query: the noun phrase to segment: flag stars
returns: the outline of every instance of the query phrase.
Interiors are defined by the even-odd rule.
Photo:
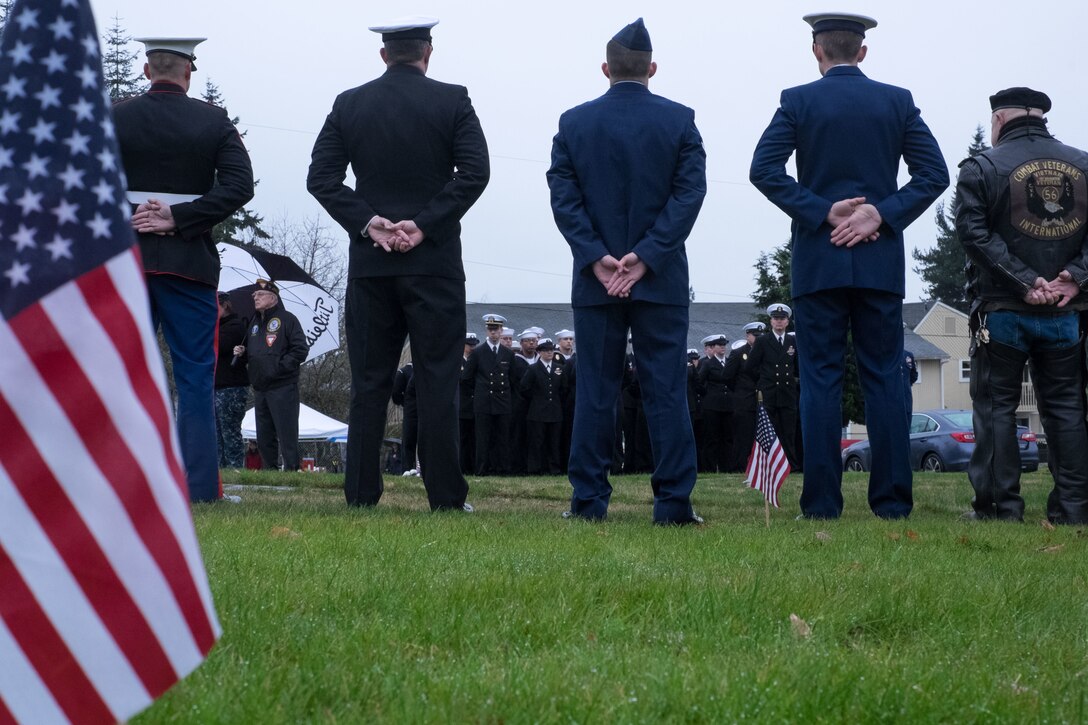
[[[62,237],[57,233],[51,242],[43,246],[50,252],[54,262],[62,258],[73,259],[71,251],[72,241]]]
[[[74,74],[81,80],[82,88],[94,88],[97,84],[97,74],[94,69],[88,65],[84,65],[82,69]]]
[[[13,159],[14,151],[0,146],[0,170],[7,168],[14,168]]]
[[[82,134],[78,131],[74,131],[71,136],[63,141],[65,145],[69,146],[71,154],[75,156],[81,153],[89,155],[90,153],[89,145],[90,137]]]
[[[72,33],[73,23],[61,17],[57,17],[54,22],[47,26],[53,33],[54,39],[58,40],[62,38],[75,40]]]
[[[13,288],[23,284],[29,284],[30,280],[28,274],[30,270],[30,265],[25,263],[21,263],[17,261],[13,261],[12,267],[3,273],[10,281]]]
[[[43,118],[39,118],[36,124],[29,129],[29,133],[35,138],[35,142],[39,145],[46,141],[55,141],[54,130],[57,124],[46,122]]]
[[[68,106],[76,115],[77,120],[93,121],[93,117],[94,105],[81,96],[76,103]]]
[[[38,19],[39,11],[27,8],[14,20],[20,27],[24,31],[31,27],[39,27]]]
[[[8,203],[7,192],[9,188],[7,184],[2,184],[4,185],[0,185],[0,204],[4,204]]]
[[[23,216],[27,216],[33,212],[39,212],[42,210],[41,201],[44,194],[32,192],[28,189],[24,191],[24,195],[14,203],[21,208]]]
[[[98,39],[93,35],[86,35],[81,42],[86,52],[86,55],[93,57],[97,57],[99,53]]]
[[[61,89],[46,85],[38,92],[32,95],[40,101],[42,111],[51,107],[61,108],[60,99]]]
[[[106,117],[102,121],[100,125],[103,131],[104,135],[108,138],[114,138],[115,134],[114,130],[114,126],[110,118]]]
[[[36,232],[33,228],[29,228],[20,223],[19,229],[15,234],[11,236],[11,240],[16,244],[16,252],[21,251],[26,248],[36,248],[37,246],[35,239]]]
[[[59,205],[51,209],[51,213],[57,217],[58,226],[68,223],[74,224],[78,223],[78,218],[76,213],[79,208],[79,204],[70,204],[66,199],[62,199]]]
[[[66,63],[67,56],[59,53],[53,48],[47,57],[40,61],[46,68],[49,73],[55,73],[64,72]]]
[[[94,239],[101,237],[106,238],[110,238],[110,220],[96,212],[94,218],[90,221],[86,222],[86,226],[91,229]]]
[[[37,154],[32,154],[30,160],[21,166],[28,172],[30,180],[40,177],[44,177],[48,176],[48,159],[37,156]]]
[[[85,185],[83,181],[84,171],[75,168],[72,164],[68,164],[64,172],[57,176],[64,184],[65,191],[69,191],[74,188],[84,189]]]
[[[26,84],[26,80],[18,78],[12,75],[4,85],[0,87],[5,93],[8,101],[11,101],[18,97],[26,97],[26,93],[25,88]]]
[[[114,187],[106,182],[105,179],[101,179],[98,184],[91,189],[97,196],[99,205],[108,205],[114,197]]]
[[[102,149],[104,150],[95,156],[99,161],[104,171],[116,171],[115,155],[108,149]]]
[[[31,51],[33,46],[17,40],[9,55],[12,59],[15,67],[23,63],[29,63],[33,60]]]
[[[19,120],[21,117],[21,113],[14,113],[9,110],[5,110],[0,116],[0,136],[15,132],[19,130]]]

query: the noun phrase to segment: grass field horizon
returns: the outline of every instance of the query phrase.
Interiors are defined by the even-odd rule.
[[[1088,535],[1083,528],[1044,526],[1044,505],[1052,483],[1046,471],[1024,476],[1027,524],[962,522],[971,494],[964,474],[915,474],[915,512],[909,520],[888,523],[874,518],[865,504],[865,474],[845,475],[845,515],[838,521],[796,521],[800,476],[791,476],[765,529],[762,498],[734,475],[701,476],[693,502],[708,525],[685,528],[651,526],[648,477],[618,476],[608,522],[564,521],[570,486],[562,477],[469,479],[475,513],[429,513],[420,480],[389,477],[383,502],[373,509],[348,510],[336,475],[245,472],[230,474],[225,483],[242,485],[243,503],[197,506],[194,517],[224,635],[204,664],[133,723],[453,722],[554,723],[631,722],[1083,722],[1088,720]]]

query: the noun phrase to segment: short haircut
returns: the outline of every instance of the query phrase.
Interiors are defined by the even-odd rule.
[[[413,39],[396,39],[385,41],[386,59],[389,64],[403,64],[414,63],[422,60],[427,48],[431,44],[429,40]]]
[[[608,65],[609,73],[612,80],[622,80],[643,79],[648,76],[653,53],[649,51],[636,51],[625,47],[616,41],[611,39],[606,47],[606,61]]]
[[[183,76],[186,67],[190,61],[177,54],[168,52],[154,52],[147,55],[147,62],[151,70],[153,76],[162,77],[179,77]]]
[[[852,62],[856,60],[861,48],[864,38],[860,35],[851,31],[836,30],[817,33],[814,38],[814,42],[823,48],[825,56],[829,61]]]

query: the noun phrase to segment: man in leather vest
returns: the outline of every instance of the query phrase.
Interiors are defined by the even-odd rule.
[[[1023,521],[1024,503],[1019,493],[1020,465],[1015,413],[1020,400],[1024,364],[1030,360],[1040,413],[1049,446],[1049,466],[1055,482],[1047,504],[1047,519],[1056,524],[1088,523],[1088,448],[1086,444],[1083,363],[1079,311],[1088,308],[1088,299],[1079,292],[1088,285],[1088,154],[1052,138],[1043,115],[1051,109],[1051,100],[1043,93],[1027,88],[1010,88],[991,95],[993,148],[962,162],[957,186],[956,229],[968,258],[966,273],[972,305],[971,382],[976,446],[967,471],[975,493],[969,518]]]

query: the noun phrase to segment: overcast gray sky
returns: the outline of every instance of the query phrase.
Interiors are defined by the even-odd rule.
[[[789,221],[746,181],[753,148],[777,106],[780,90],[818,78],[803,13],[843,9],[874,16],[880,25],[868,33],[869,55],[860,68],[871,78],[909,88],[943,150],[953,178],[977,123],[989,124],[988,94],[1002,88],[1024,84],[1049,93],[1053,101],[1050,128],[1061,141],[1088,148],[1085,42],[1088,2],[1063,0],[1040,5],[1006,1],[980,3],[928,0],[823,6],[795,0],[756,3],[626,2],[391,0],[381,4],[325,0],[286,3],[192,0],[182,5],[142,0],[91,0],[102,34],[117,14],[130,35],[188,35],[209,37],[198,49],[194,96],[211,77],[240,121],[260,184],[251,208],[269,219],[320,217],[346,245],[346,236],[304,190],[310,149],[336,94],[380,75],[380,38],[365,27],[406,13],[438,16],[430,77],[467,86],[489,142],[492,169],[491,184],[463,221],[463,244],[469,302],[569,301],[571,256],[551,217],[545,174],[559,113],[608,89],[599,69],[607,40],[625,24],[643,15],[660,65],[650,90],[694,108],[708,156],[708,195],[687,246],[696,301],[723,302],[750,299],[757,256],[789,238]],[[906,231],[909,269],[911,248],[932,246],[936,231],[933,208]],[[921,299],[923,284],[908,271],[907,301]]]

